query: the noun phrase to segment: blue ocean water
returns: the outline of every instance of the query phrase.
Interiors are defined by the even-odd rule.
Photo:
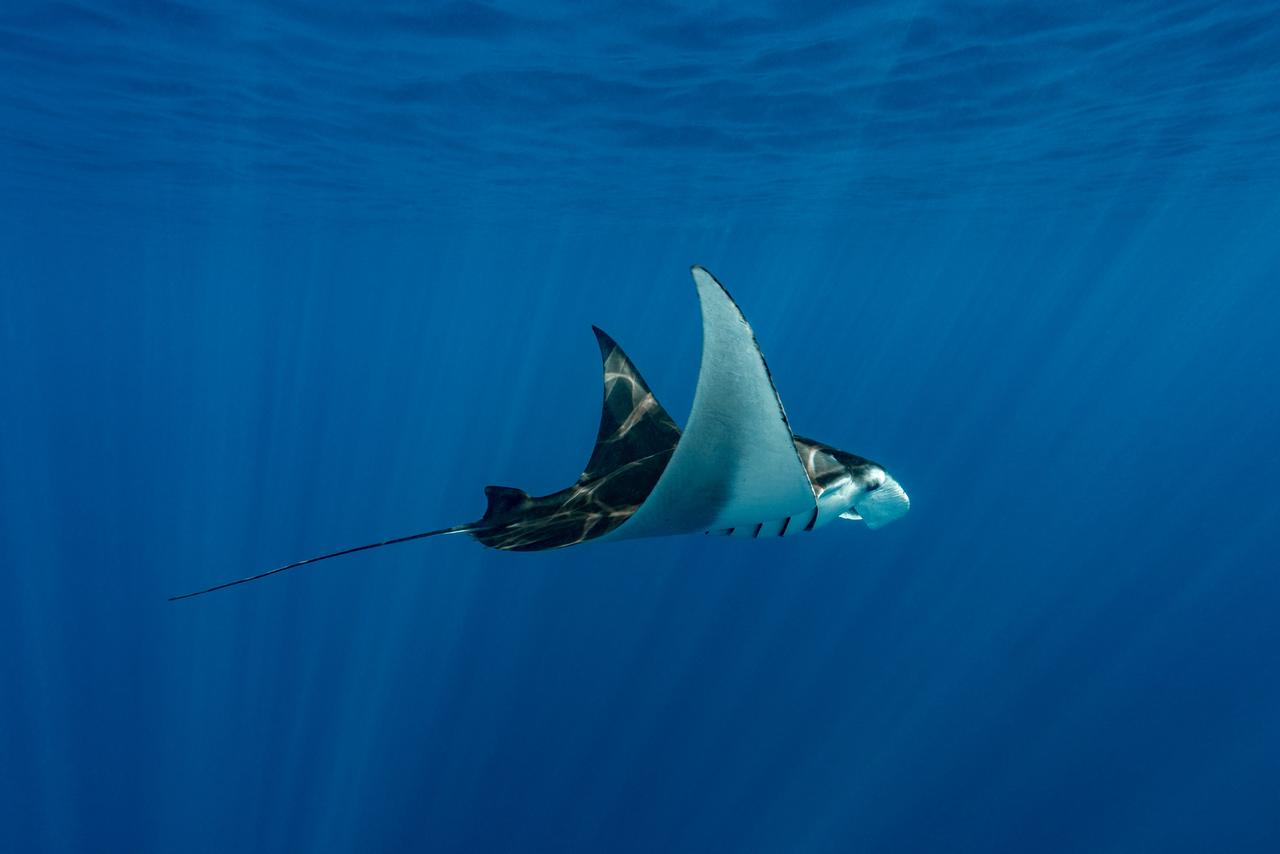
[[[964,2],[719,4],[23,2],[0,7],[0,851],[11,852],[694,851],[698,852],[1280,851],[1280,387],[1280,10],[1275,3],[981,4]],[[687,537],[508,555],[453,537],[368,552],[187,602],[165,597],[310,555],[476,518],[489,482],[551,492],[577,477],[595,435],[600,379],[592,322],[617,338],[678,421],[689,411],[701,342],[689,264],[713,269],[751,319],[796,431],[883,462],[913,497],[909,516],[877,532],[851,522],[776,543]]]

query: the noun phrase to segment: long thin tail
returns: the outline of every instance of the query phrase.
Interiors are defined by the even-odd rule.
[[[295,562],[251,576],[227,582],[197,591],[169,597],[170,602],[189,598],[260,579],[305,565],[362,551],[439,535],[469,532],[476,527],[472,523],[448,528],[429,531],[359,546]]]

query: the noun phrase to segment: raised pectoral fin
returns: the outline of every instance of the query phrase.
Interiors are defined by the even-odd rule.
[[[703,267],[694,267],[692,271],[702,311],[703,347],[699,377],[690,417],[670,462],[648,499],[614,535],[621,537],[648,536],[739,527],[810,512],[815,505],[815,494],[795,447],[791,430],[768,368],[750,326],[727,291]]]

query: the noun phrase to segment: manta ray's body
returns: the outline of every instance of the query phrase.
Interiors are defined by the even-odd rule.
[[[467,533],[486,546],[500,550],[531,551],[559,548],[589,541],[703,532],[752,537],[786,536],[814,530],[838,517],[860,520],[875,529],[904,515],[910,506],[904,490],[877,463],[793,434],[752,330],[728,293],[703,267],[692,268],[702,312],[704,342],[699,378],[690,415],[683,432],[671,419],[619,345],[596,328],[604,365],[604,404],[596,443],[586,468],[573,486],[539,498],[512,487],[487,486],[488,509],[477,522],[343,550],[179,597],[185,598],[344,554],[440,534]]]
[[[754,537],[783,536],[813,530],[842,515],[878,527],[904,514],[910,505],[904,491],[876,463],[793,434],[752,331],[729,294],[704,268],[692,268],[702,310],[704,342],[701,369],[691,414],[683,434],[661,405],[628,357],[608,335],[595,328],[604,364],[604,404],[596,444],[587,467],[573,486],[537,499],[511,487],[487,487],[489,506],[484,518],[466,529],[483,545],[505,550],[537,550],[561,547],[592,540],[705,532]]]

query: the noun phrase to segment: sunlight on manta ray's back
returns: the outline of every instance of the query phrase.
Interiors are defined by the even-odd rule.
[[[595,328],[604,368],[604,397],[597,439],[589,461],[575,484],[539,498],[513,487],[487,486],[488,509],[479,521],[340,550],[173,598],[185,599],[331,558],[436,535],[466,533],[490,548],[514,551],[548,550],[586,542],[706,532],[741,537],[784,537],[812,531],[837,518],[862,521],[874,530],[905,515],[910,501],[901,486],[879,464],[793,433],[754,334],[732,297],[708,271],[697,265],[692,270],[702,313],[703,353],[692,408],[683,432],[666,412],[626,354],[607,334]]]

